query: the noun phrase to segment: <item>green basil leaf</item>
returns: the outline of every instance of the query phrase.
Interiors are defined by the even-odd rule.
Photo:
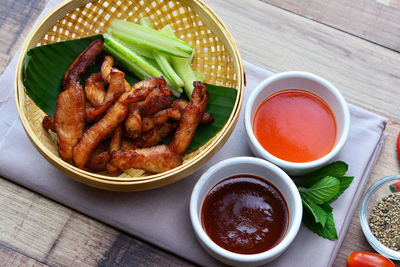
[[[339,190],[336,196],[332,199],[329,201],[331,202],[335,200],[349,187],[352,182],[354,178],[353,176],[341,176],[343,177],[338,177],[339,181],[340,181],[340,185]]]
[[[345,162],[341,161],[337,161],[323,167],[322,168],[307,175],[302,177],[297,177],[302,180],[300,180],[295,182],[297,186],[308,188],[315,184],[327,176],[339,177],[344,176],[348,169],[348,165]]]
[[[338,196],[342,194],[350,185],[352,182],[354,178],[354,176],[343,176],[338,178],[340,182],[340,188],[338,194]]]
[[[338,179],[336,178],[331,176],[327,176],[311,187],[309,189],[300,191],[310,200],[317,204],[321,204],[325,202],[328,202],[337,195],[338,192],[340,187],[340,183]]]
[[[331,207],[326,201],[325,203],[318,205],[327,212],[330,213],[333,211],[333,207]]]
[[[333,213],[328,213],[327,219],[325,225],[323,226],[319,223],[315,222],[312,215],[307,211],[306,210],[303,216],[303,222],[305,226],[315,233],[321,236],[330,240],[337,240],[338,238],[336,229],[333,216]]]
[[[325,211],[325,210],[302,195],[302,200],[303,206],[309,210],[309,211],[313,216],[316,223],[319,223],[324,227],[326,223],[329,212]]]

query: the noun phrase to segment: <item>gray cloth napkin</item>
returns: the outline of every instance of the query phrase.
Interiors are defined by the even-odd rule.
[[[246,142],[242,112],[235,129],[223,148],[196,172],[180,181],[164,187],[147,191],[128,193],[110,192],[90,187],[74,181],[49,164],[39,153],[29,141],[20,123],[14,101],[14,78],[17,55],[11,62],[0,79],[0,166],[0,175],[94,218],[120,229],[189,260],[202,265],[211,266],[220,264],[204,251],[195,238],[189,218],[189,198],[194,185],[203,172],[220,160],[238,156],[253,156]],[[348,175],[354,175],[355,179],[347,191],[333,204],[335,222],[339,237],[339,241],[331,241],[321,238],[302,226],[294,242],[282,256],[268,266],[331,266],[343,240],[353,214],[371,172],[379,155],[386,136],[383,132],[387,121],[386,119],[350,104],[351,118],[350,137],[337,159],[349,163]],[[244,103],[251,92],[259,82],[272,74],[268,71],[246,62],[247,83]],[[42,15],[57,2],[50,0]]]

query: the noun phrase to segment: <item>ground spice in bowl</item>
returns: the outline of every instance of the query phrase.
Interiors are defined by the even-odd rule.
[[[372,210],[369,217],[369,225],[372,232],[375,237],[385,246],[391,249],[396,251],[400,251],[400,193],[393,193],[383,198]]]

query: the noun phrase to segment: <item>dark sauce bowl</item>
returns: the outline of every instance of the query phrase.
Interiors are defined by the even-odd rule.
[[[264,160],[252,157],[238,157],[225,160],[218,163],[205,172],[200,178],[193,189],[190,202],[190,216],[193,228],[197,238],[202,246],[211,256],[224,263],[236,266],[255,266],[267,263],[279,257],[289,246],[296,236],[300,227],[303,212],[300,195],[295,185],[289,176],[278,167],[271,163]],[[242,175],[255,176],[276,188],[283,198],[287,205],[287,210],[288,216],[285,231],[279,241],[270,248],[264,251],[253,254],[233,252],[219,245],[211,239],[204,227],[202,220],[202,211],[203,203],[208,193],[220,182],[226,179],[238,175]]]

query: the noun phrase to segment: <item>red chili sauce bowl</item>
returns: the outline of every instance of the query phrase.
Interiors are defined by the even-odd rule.
[[[313,74],[304,72],[285,72],[273,75],[259,84],[253,91],[247,101],[244,117],[244,122],[250,148],[257,157],[263,158],[279,166],[290,175],[302,175],[315,170],[325,165],[335,157],[342,148],[347,140],[350,123],[350,115],[348,107],[343,97],[337,89],[327,81]]]
[[[336,121],[332,111],[326,102],[318,96],[308,91],[296,89],[290,89],[277,92],[268,97],[261,103],[256,112],[253,121],[253,130],[257,139],[264,149],[280,159],[292,162],[308,162],[316,160],[324,156],[330,152],[334,146],[336,139]]]

